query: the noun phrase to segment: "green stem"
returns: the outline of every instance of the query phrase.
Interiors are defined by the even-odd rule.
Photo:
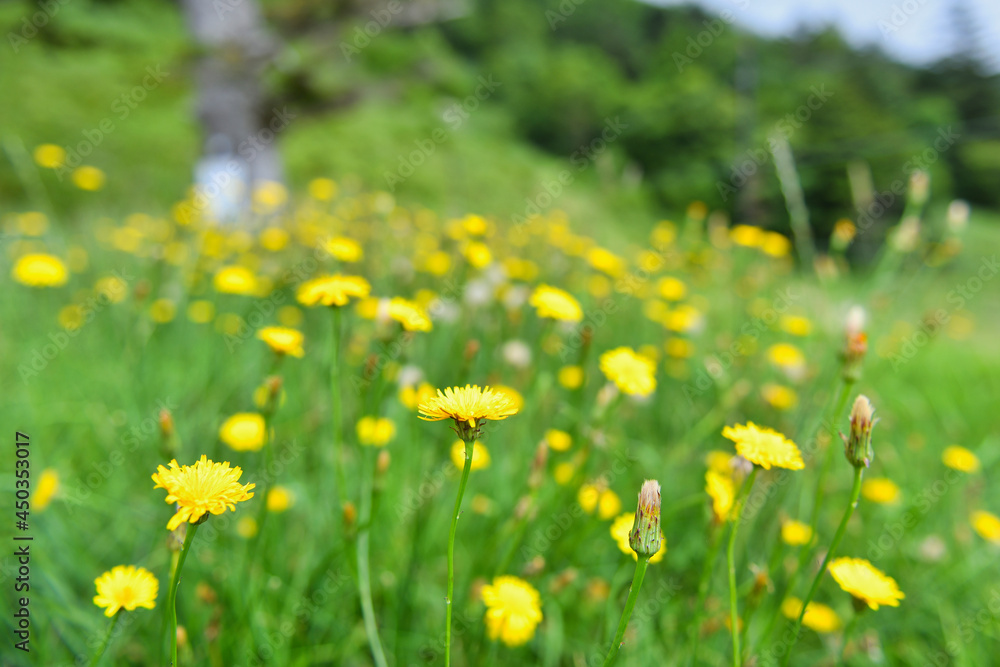
[[[824,497],[824,480],[828,473],[832,459],[832,453],[835,448],[833,444],[837,431],[836,425],[840,416],[843,412],[854,384],[853,381],[841,378],[839,382],[840,386],[840,392],[833,412],[830,417],[830,440],[827,445],[822,466],[816,484],[816,489],[810,524],[813,534],[815,534]],[[808,548],[804,553],[808,556]]]
[[[347,502],[346,477],[344,467],[342,433],[343,429],[342,416],[340,365],[341,309],[335,306],[332,310],[331,361],[331,413],[333,437],[334,465],[341,510]]]
[[[844,659],[850,636],[852,635],[857,624],[861,614],[855,611],[852,616],[852,617],[844,631],[840,653],[838,662],[842,664],[846,664]]]
[[[450,666],[451,629],[454,583],[454,545],[458,519],[460,514],[462,501],[471,468],[474,447],[475,441],[465,440],[465,464],[460,483],[450,527],[448,546],[448,579],[446,603],[446,667]]]
[[[162,617],[160,636],[157,651],[162,652],[164,647],[165,639],[165,635],[167,634],[170,614],[164,613]],[[171,558],[171,564],[170,575],[172,580],[177,569],[179,558],[179,551],[172,551]]]
[[[170,639],[171,647],[171,658],[170,667],[177,667],[178,663],[177,656],[177,629],[176,596],[181,571],[198,528],[198,524],[188,524],[184,544],[179,557],[178,562],[171,579],[167,609],[170,614],[171,622],[171,635]]]
[[[827,569],[829,563],[833,557],[846,530],[847,525],[856,508],[861,489],[864,467],[856,467],[854,481],[850,501],[828,551],[814,579],[807,595],[803,602],[801,611],[795,625],[792,638],[782,663],[783,667],[788,664],[792,649],[797,641],[805,613]]]
[[[90,667],[96,667],[104,653],[108,645],[115,628],[121,615],[121,609],[113,616],[103,640],[92,659],[90,663]]]
[[[374,484],[374,465],[371,452],[365,452],[365,473],[362,480],[362,488],[360,502],[360,527],[356,546],[357,550],[358,584],[365,630],[376,667],[388,667],[379,635],[372,598],[369,568],[369,559],[370,527],[372,508],[372,496]]]
[[[733,667],[740,667],[741,659],[738,608],[735,566],[735,546],[739,523],[742,513],[742,506],[743,498],[749,495],[759,468],[755,466],[745,484],[746,490],[745,494],[741,493],[740,503],[736,507],[736,512],[733,518],[733,523],[727,548],[727,559],[729,586],[731,630],[733,649]]]
[[[704,604],[708,593],[711,576],[714,570],[714,565],[717,560],[722,543],[722,532],[721,525],[712,538],[707,558],[704,563],[698,587],[698,596],[691,623],[689,632],[692,649],[687,664],[697,663],[697,657],[701,636],[701,620],[703,616]]]
[[[649,560],[648,558],[642,557],[637,560],[635,572],[626,603],[615,636],[604,663],[604,667],[610,667],[616,662],[618,655],[629,620],[633,611]]]

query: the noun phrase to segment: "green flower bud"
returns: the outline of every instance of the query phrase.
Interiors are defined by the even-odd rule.
[[[629,534],[629,545],[639,557],[649,558],[658,552],[661,547],[661,531],[660,527],[661,513],[661,501],[660,484],[654,480],[645,480],[638,495],[638,504],[635,514],[633,526]]]
[[[873,419],[874,409],[869,399],[863,395],[859,395],[855,401],[850,416],[850,434],[848,438],[841,436],[845,443],[845,455],[848,461],[855,467],[869,467],[874,458],[874,454],[871,442],[873,425],[879,420]]]

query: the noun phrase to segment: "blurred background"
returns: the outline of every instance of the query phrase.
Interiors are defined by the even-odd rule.
[[[998,207],[1000,192],[1000,8],[988,0],[862,0],[818,2],[711,0],[696,4],[645,3],[628,0],[378,0],[367,2],[304,0],[50,0],[1,3],[0,18],[7,44],[0,52],[1,207],[5,210],[42,209],[73,224],[98,210],[106,215],[166,211],[188,196],[190,184],[222,182],[211,208],[215,217],[238,219],[253,189],[274,206],[318,176],[334,178],[343,189],[388,190],[400,201],[458,215],[470,210],[504,219],[558,207],[591,230],[630,234],[699,200],[733,220],[787,232],[789,220],[772,152],[787,143],[816,241],[821,249],[840,218],[873,229],[850,248],[856,260],[870,257],[904,207],[903,188],[914,169],[930,173],[933,201],[966,200],[974,207]],[[252,182],[252,189],[224,187]]]

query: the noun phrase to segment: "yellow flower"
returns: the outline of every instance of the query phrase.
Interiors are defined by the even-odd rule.
[[[672,338],[665,343],[665,352],[671,357],[677,359],[684,359],[689,358],[694,355],[695,350],[694,345],[688,340],[681,338]]]
[[[573,390],[577,389],[582,385],[584,378],[584,372],[582,367],[578,366],[562,366],[558,372],[558,381],[560,385],[569,390]]]
[[[422,265],[422,270],[437,276],[442,276],[446,274],[451,267],[451,255],[445,251],[439,250],[427,256]]]
[[[363,259],[363,250],[360,244],[355,240],[345,237],[336,237],[329,240],[325,245],[326,251],[332,256],[338,260],[345,262],[357,262]]]
[[[360,419],[357,424],[356,429],[359,441],[363,445],[381,447],[387,444],[395,436],[395,426],[393,421],[387,418],[379,418],[371,416],[365,416]]]
[[[489,387],[481,388],[477,385],[467,385],[463,387],[449,387],[442,392],[439,388],[436,395],[418,406],[419,418],[429,421],[438,421],[446,419],[454,419],[459,426],[466,423],[474,429],[483,420],[502,420],[517,413],[518,409],[508,395],[495,391]]]
[[[346,276],[335,274],[310,280],[300,286],[297,292],[297,300],[304,305],[309,306],[323,305],[328,306],[344,306],[353,298],[366,298],[370,292],[371,286],[364,278],[357,276]]]
[[[891,504],[898,501],[900,494],[900,489],[892,480],[885,478],[873,478],[864,481],[861,492],[866,499],[881,504]]]
[[[95,293],[103,297],[112,303],[119,303],[125,299],[127,295],[127,283],[122,279],[116,276],[107,276],[99,279],[95,282],[94,289]]]
[[[904,599],[906,595],[900,591],[896,581],[873,566],[865,559],[842,557],[834,560],[829,564],[829,571],[842,589],[850,594],[855,598],[864,602],[873,610],[877,610],[880,605],[899,607],[899,600]]]
[[[832,608],[816,602],[810,602],[802,621],[803,625],[819,633],[829,633],[836,632],[841,626],[840,618]],[[792,620],[797,620],[802,611],[802,601],[795,597],[787,597],[782,604],[781,610],[785,617]]]
[[[93,598],[94,604],[105,609],[104,615],[111,618],[121,609],[132,611],[139,607],[154,609],[158,591],[158,579],[143,567],[119,565],[95,579],[97,595]]]
[[[213,280],[213,285],[216,291],[221,293],[243,295],[253,295],[257,289],[257,280],[253,272],[243,266],[228,266],[222,268],[215,273]]]
[[[303,333],[295,329],[280,327],[265,327],[257,332],[257,337],[265,342],[277,355],[290,355],[299,358],[304,356],[303,342],[304,338]]]
[[[561,485],[566,485],[571,481],[575,473],[575,467],[573,463],[567,462],[561,462],[554,467],[553,476],[556,482]]]
[[[767,353],[770,360],[776,365],[783,368],[801,368],[805,363],[805,358],[802,352],[795,346],[788,343],[778,343],[770,347]]]
[[[620,277],[625,274],[626,266],[624,260],[604,248],[595,247],[587,251],[586,257],[588,262],[592,267],[605,273],[614,278]]]
[[[152,320],[158,323],[163,324],[167,323],[173,320],[176,314],[176,305],[171,299],[161,298],[154,301],[150,306],[150,316]]]
[[[989,512],[980,510],[975,512],[971,516],[971,522],[974,529],[982,538],[995,544],[1000,545],[1000,517]]]
[[[726,426],[722,432],[723,436],[735,442],[737,452],[747,460],[768,470],[773,466],[794,470],[804,469],[804,463],[799,450],[795,443],[787,439],[780,433],[765,427],[760,427],[748,421],[746,425]]]
[[[963,472],[970,473],[978,472],[980,468],[980,462],[978,458],[974,453],[967,449],[957,445],[947,447],[943,452],[942,459],[944,464],[950,468]]]
[[[43,213],[35,211],[30,211],[24,213],[17,217],[18,228],[24,236],[38,237],[43,236],[48,229],[49,225],[47,216]],[[78,250],[86,255],[84,250],[81,248]]]
[[[281,183],[274,181],[263,181],[256,186],[252,193],[252,204],[254,212],[264,214],[272,212],[278,208],[286,202],[288,197],[287,189]]]
[[[492,255],[488,247],[484,243],[478,242],[471,242],[464,249],[464,254],[471,265],[475,268],[480,269],[489,265],[492,261]]]
[[[480,442],[476,442],[472,454],[472,460],[470,470],[475,471],[489,467],[491,460],[489,453],[485,446]],[[456,440],[451,447],[450,454],[451,459],[454,465],[460,470],[464,470],[466,452],[465,447],[465,443],[461,440]]]
[[[577,495],[577,501],[583,510],[588,514],[593,513],[597,506],[601,491],[600,487],[594,484],[587,483],[581,486]]]
[[[550,449],[556,451],[566,451],[571,447],[572,441],[570,434],[564,431],[555,429],[548,429],[544,436]]]
[[[773,257],[783,257],[788,255],[791,249],[791,243],[788,238],[779,233],[773,232],[765,232],[763,241],[760,248],[767,254]]]
[[[616,493],[608,489],[604,489],[600,494],[597,507],[598,517],[603,520],[611,519],[621,511],[622,505],[620,498]]]
[[[35,148],[33,155],[35,163],[43,168],[56,169],[64,165],[66,157],[66,152],[62,147],[52,144],[41,144]]]
[[[719,522],[728,521],[731,517],[735,496],[735,486],[731,475],[710,468],[705,474],[706,486],[706,491],[712,502],[712,508],[715,519]],[[728,456],[727,461],[727,470],[728,466]]]
[[[79,305],[72,304],[62,308],[59,312],[57,319],[60,325],[65,329],[71,331],[78,329],[85,323],[85,317],[83,309]]]
[[[638,354],[632,349],[628,347],[620,347],[602,354],[600,358],[600,369],[609,379],[615,383],[622,392],[630,395],[647,396],[656,388],[655,363],[646,357]]]
[[[40,475],[39,481],[31,497],[31,508],[40,512],[46,509],[58,492],[60,484],[58,474],[56,470],[52,468],[45,468]]]
[[[781,537],[782,541],[791,546],[800,546],[808,544],[812,539],[812,529],[808,524],[795,520],[783,521],[781,528]]]
[[[626,554],[630,554],[634,560],[638,560],[637,554],[632,549],[629,542],[629,534],[633,526],[635,518],[634,512],[622,514],[615,519],[611,525],[610,529],[610,533],[621,551]],[[667,550],[667,546],[661,530],[660,534],[661,542],[661,548],[649,559],[649,563],[656,563],[662,561]]]
[[[671,331],[678,332],[692,332],[702,328],[704,321],[704,317],[701,311],[689,304],[684,304],[668,312],[663,318],[662,324]]]
[[[525,402],[523,396],[514,388],[504,385],[493,385],[493,391],[509,398],[515,409],[518,413],[523,407]]]
[[[556,320],[578,322],[583,318],[583,311],[577,300],[569,294],[561,289],[542,284],[536,287],[529,300],[530,305],[536,308],[539,317],[548,317]]]
[[[291,491],[281,485],[276,485],[269,490],[266,497],[266,507],[268,511],[276,513],[284,512],[294,505],[295,498]]]
[[[435,389],[429,384],[425,382],[417,386],[407,385],[400,388],[399,393],[399,401],[406,407],[411,410],[416,410],[420,404],[427,401],[435,396]]]
[[[180,507],[167,524],[167,529],[172,531],[184,522],[197,523],[207,514],[222,514],[228,509],[234,511],[236,503],[248,500],[254,495],[251,491],[256,484],[239,485],[239,480],[242,474],[241,467],[230,468],[229,462],[218,463],[209,460],[204,454],[193,466],[178,466],[176,459],[171,461],[168,468],[160,465],[152,477],[156,488],[164,488],[167,492],[166,503],[177,503]]]
[[[260,233],[259,240],[261,247],[269,251],[274,252],[279,251],[288,244],[290,237],[289,233],[284,229],[280,227],[267,227]]]
[[[219,436],[222,441],[235,451],[259,451],[264,445],[266,440],[265,427],[265,421],[262,415],[255,413],[238,413],[229,417],[220,428]]]
[[[430,319],[425,310],[421,306],[414,302],[398,297],[394,297],[389,301],[388,312],[389,317],[399,322],[406,331],[431,331],[433,327]]]
[[[736,225],[730,229],[730,237],[733,242],[739,245],[747,247],[757,247],[763,242],[764,232],[760,227],[745,225]]]
[[[766,402],[774,408],[778,410],[788,410],[792,408],[797,404],[798,398],[796,392],[792,389],[786,386],[770,383],[765,385],[761,389],[761,393]]]
[[[537,590],[526,582],[514,576],[505,575],[494,578],[491,584],[482,587],[482,597],[487,609],[485,617],[488,637],[492,640],[500,639],[506,645],[512,647],[523,645],[532,639],[538,625],[543,619],[540,596]]]
[[[66,283],[68,278],[68,270],[64,263],[57,257],[41,253],[23,255],[17,261],[12,270],[12,277],[18,282],[31,287],[58,287]]]
[[[784,315],[780,321],[781,328],[786,332],[792,335],[799,336],[807,336],[811,332],[812,324],[808,318],[800,316]]]
[[[245,539],[249,539],[255,536],[259,529],[257,522],[253,517],[247,516],[242,518],[237,522],[236,531],[239,536]]]
[[[678,279],[673,277],[663,277],[658,284],[658,289],[661,297],[669,301],[678,301],[684,298],[686,294],[686,287],[684,283]]]
[[[336,182],[328,178],[315,178],[308,183],[308,192],[311,197],[319,201],[330,201],[337,195],[338,189]]]
[[[86,191],[95,191],[99,190],[103,187],[105,180],[105,175],[103,171],[98,168],[87,165],[83,165],[74,170],[70,176],[75,186]]]
[[[303,314],[301,309],[293,305],[288,305],[280,308],[277,315],[279,323],[283,326],[291,328],[299,326],[303,320]]]
[[[187,315],[188,319],[195,323],[204,324],[212,321],[215,315],[215,306],[211,301],[203,300],[197,300],[190,303],[187,309]]]

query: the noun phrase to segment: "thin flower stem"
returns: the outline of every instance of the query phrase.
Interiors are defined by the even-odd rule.
[[[446,667],[450,666],[451,630],[454,584],[454,546],[458,520],[461,510],[461,504],[471,468],[475,440],[465,440],[465,464],[460,483],[450,527],[448,546],[448,579],[446,603]]]
[[[332,310],[332,319],[330,376],[331,388],[331,414],[333,438],[334,465],[341,510],[347,501],[346,479],[343,456],[343,430],[342,417],[340,364],[341,308],[334,306]]]
[[[704,563],[698,586],[698,596],[689,631],[690,641],[692,648],[687,664],[697,663],[699,646],[701,637],[701,620],[703,616],[704,604],[708,593],[711,576],[721,548],[723,531],[721,525],[715,532],[712,538],[707,558]]]
[[[727,550],[727,559],[729,586],[731,630],[733,649],[733,667],[740,667],[741,659],[739,622],[735,566],[735,545],[738,528],[742,513],[742,504],[745,497],[749,495],[755,480],[758,469],[756,465],[745,483],[745,493],[741,492],[741,497],[735,508],[735,513],[732,521],[733,525],[730,534]]]
[[[844,631],[838,662],[841,664],[845,664],[845,657],[846,651],[851,634],[852,635],[861,615],[859,612],[855,611],[852,616],[852,617]]]
[[[830,431],[830,441],[827,445],[823,463],[816,483],[815,494],[810,523],[811,531],[815,534],[824,497],[824,482],[829,470],[833,456],[832,455],[834,449],[833,442],[837,432],[837,423],[845,408],[854,383],[853,381],[842,378],[839,383],[840,389],[837,401],[829,419]],[[808,549],[804,553],[808,554]]]
[[[121,615],[121,609],[113,616],[103,640],[93,657],[90,663],[90,667],[96,667],[98,664],[106,649]]]
[[[170,639],[171,647],[171,656],[170,667],[178,667],[177,652],[177,629],[176,596],[181,572],[195,535],[199,524],[188,524],[185,541],[171,579],[167,609],[170,614],[171,622],[171,635]]]
[[[169,623],[170,613],[164,613],[162,617],[160,636],[159,639],[158,652],[163,651]],[[179,551],[172,551],[171,558],[171,564],[170,575],[172,580],[177,569],[179,558]]]
[[[372,496],[374,484],[374,465],[371,452],[365,452],[365,470],[362,480],[359,517],[361,526],[356,543],[357,552],[358,584],[365,630],[376,667],[388,667],[379,636],[372,599],[369,566],[370,523],[372,510]]]
[[[638,558],[633,579],[625,606],[616,633],[604,663],[604,667],[611,667],[616,662],[626,629],[634,608],[649,560],[647,557]]]
[[[855,476],[850,501],[828,551],[814,579],[807,595],[803,601],[801,611],[794,627],[792,638],[782,663],[782,667],[787,666],[793,647],[797,641],[805,613],[827,569],[829,563],[833,557],[846,530],[847,525],[856,508],[861,489],[863,473],[865,468],[860,466],[855,468]]]

